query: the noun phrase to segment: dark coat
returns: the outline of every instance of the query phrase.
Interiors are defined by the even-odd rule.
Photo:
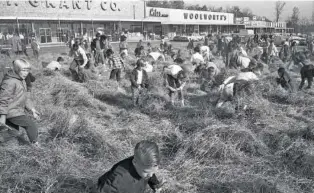
[[[138,71],[136,67],[132,72],[130,78],[131,82],[131,86],[134,88],[138,88],[137,80],[138,78]],[[142,82],[141,87],[143,88],[147,88],[149,84],[148,83],[148,75],[146,71],[145,70],[142,70],[143,72]]]
[[[116,163],[112,168],[98,179],[98,188],[100,192],[107,193],[144,193],[146,188],[147,184],[155,191],[160,184],[155,174],[154,176],[148,179],[144,179],[137,173],[135,168],[132,162],[133,156]]]
[[[25,115],[25,108],[30,109],[28,110],[32,109],[32,106],[29,100],[27,100],[27,86],[25,81],[12,71],[10,73],[6,74],[1,84],[0,91],[0,115],[6,115],[8,119],[9,118]]]
[[[91,49],[92,51],[96,51],[96,44],[97,38],[93,39],[93,41],[91,43]],[[100,45],[101,49],[104,49],[104,45],[103,41],[99,40],[100,41]]]

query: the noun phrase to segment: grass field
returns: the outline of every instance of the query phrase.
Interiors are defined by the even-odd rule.
[[[255,93],[249,97],[243,97],[239,103],[248,105],[249,109],[236,111],[232,103],[228,103],[220,110],[214,109],[217,93],[205,93],[199,90],[195,75],[191,75],[187,88],[187,107],[171,107],[168,102],[167,93],[163,87],[159,70],[149,75],[151,85],[143,108],[132,108],[130,84],[127,79],[122,81],[124,92],[118,92],[114,87],[114,83],[108,80],[108,73],[100,77],[93,77],[86,83],[77,83],[70,81],[67,66],[59,73],[42,70],[41,61],[48,62],[69,50],[65,48],[45,48],[41,54],[39,61],[30,58],[33,68],[33,72],[37,79],[33,86],[32,95],[37,110],[41,112],[41,121],[37,122],[40,127],[39,134],[40,149],[35,149],[27,145],[19,144],[16,140],[0,146],[0,193],[9,193],[36,192],[41,193],[87,193],[92,192],[98,178],[118,161],[132,155],[135,144],[141,140],[146,139],[157,142],[162,152],[161,172],[167,181],[164,188],[165,193],[314,193],[314,136],[313,119],[314,105],[313,90],[302,91],[289,95],[276,86],[275,80],[278,63],[270,65],[268,71],[256,87]],[[0,61],[1,65],[10,65],[13,60],[3,56]],[[186,43],[173,43],[174,47],[185,47]],[[134,67],[128,66],[125,75]],[[129,65],[136,60],[129,58]],[[229,70],[226,75],[236,73]],[[299,74],[293,73],[294,77],[299,78]],[[68,64],[71,58],[65,57]],[[132,44],[131,52],[135,45]]]

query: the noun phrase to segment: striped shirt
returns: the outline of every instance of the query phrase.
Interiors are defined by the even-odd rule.
[[[123,61],[121,57],[116,55],[113,55],[112,58],[109,59],[109,63],[112,69],[122,69],[120,68],[124,67],[124,65]]]

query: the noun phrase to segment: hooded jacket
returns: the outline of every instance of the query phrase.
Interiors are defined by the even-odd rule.
[[[32,105],[28,99],[27,94],[27,86],[25,80],[21,79],[17,74],[12,71],[5,75],[5,76],[1,84],[0,89],[0,115],[6,115],[6,118],[11,118],[26,115],[25,112],[25,108],[30,110],[32,109]]]

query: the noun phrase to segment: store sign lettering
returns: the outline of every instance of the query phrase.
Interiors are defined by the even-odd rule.
[[[83,6],[86,5],[87,9],[90,10],[92,6],[92,0],[63,0],[59,1],[59,3],[54,0],[46,0],[45,3],[46,8],[53,8],[66,9],[70,9],[71,7],[74,9],[82,9]],[[103,11],[111,10],[112,11],[120,11],[120,10],[117,5],[117,3],[113,2],[108,3],[107,1],[101,1],[100,6],[101,7]],[[30,5],[34,7],[39,7],[42,1],[44,4],[44,1],[34,0],[29,0]],[[10,6],[12,1],[7,1],[7,5]]]
[[[184,19],[187,20],[187,19],[194,20],[194,19],[197,20],[218,20],[223,21],[227,20],[227,16],[223,15],[219,15],[207,14],[201,14],[195,13],[197,14],[189,13],[191,14],[185,13],[184,14]]]
[[[159,11],[156,10],[158,9],[151,8],[149,12],[149,15],[152,17],[168,17],[168,14],[163,14]]]

